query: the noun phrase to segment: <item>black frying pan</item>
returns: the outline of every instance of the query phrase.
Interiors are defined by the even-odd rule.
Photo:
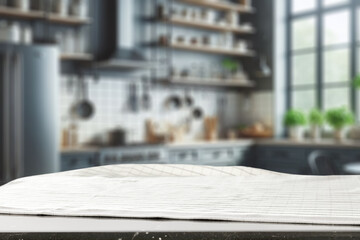
[[[95,108],[93,104],[88,98],[87,93],[88,95],[87,87],[84,79],[81,76],[80,80],[79,85],[80,83],[80,92],[81,100],[76,103],[73,107],[72,111],[76,118],[84,120],[90,119],[94,114],[95,110]]]

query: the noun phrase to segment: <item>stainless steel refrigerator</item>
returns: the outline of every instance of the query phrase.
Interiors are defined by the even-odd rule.
[[[1,107],[0,112],[0,184],[2,184],[20,177],[54,172],[59,170],[58,153],[58,116],[59,54],[58,49],[52,45],[33,45],[29,46],[23,45],[0,44],[0,91],[1,95],[0,100]]]

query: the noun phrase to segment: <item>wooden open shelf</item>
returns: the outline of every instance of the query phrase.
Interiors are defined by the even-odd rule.
[[[171,19],[167,19],[159,20],[165,23],[170,23],[170,24],[182,26],[196,28],[208,30],[222,32],[231,32],[241,34],[251,34],[256,33],[254,29],[243,28],[239,27],[223,26],[214,24],[210,24],[205,22],[193,21],[186,20],[178,18],[169,18]]]
[[[55,14],[50,14],[48,17],[49,21],[55,23],[64,24],[75,25],[79,25],[90,24],[91,22],[92,21],[88,18],[80,18],[72,16],[66,16],[66,17]]]
[[[33,20],[41,20],[39,19],[49,20],[50,22],[62,24],[77,25],[89,24],[91,23],[91,19],[87,18],[79,18],[72,16],[66,16],[66,17],[55,14],[52,13],[48,15],[46,14],[42,11],[37,11],[33,10],[23,11],[19,9],[12,7],[5,7],[1,6],[0,9],[0,16],[11,17],[20,19]]]
[[[183,50],[187,51],[200,52],[211,54],[227,55],[231,56],[246,57],[255,57],[256,55],[254,51],[242,52],[238,51],[234,49],[223,49],[214,47],[210,47],[198,45],[182,44],[174,43],[167,46],[176,49]]]
[[[64,61],[92,61],[93,59],[93,55],[84,53],[63,53],[60,55],[60,59]]]
[[[238,4],[233,3],[229,2],[223,2],[216,0],[176,0],[179,2],[194,5],[203,7],[207,7],[225,11],[236,11],[240,13],[246,13],[250,14],[255,12],[255,9]]]
[[[159,84],[160,83],[167,84],[182,85],[197,86],[212,87],[229,88],[235,88],[239,89],[246,88],[251,88],[255,87],[255,83],[251,81],[245,82],[240,81],[233,79],[235,80],[228,79],[228,80],[209,78],[184,77],[184,78],[178,77],[180,78],[170,78],[158,79]]]
[[[12,17],[24,19],[30,20],[28,19],[40,19],[44,17],[44,13],[41,11],[36,11],[32,10],[28,11],[23,11],[19,9],[11,7],[7,7],[1,6],[0,9],[0,16]]]

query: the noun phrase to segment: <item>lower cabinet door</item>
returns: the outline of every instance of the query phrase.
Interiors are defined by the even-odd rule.
[[[61,171],[66,171],[80,169],[85,168],[98,166],[97,158],[95,154],[63,154],[61,157]]]
[[[308,165],[306,155],[306,149],[300,148],[291,148],[285,147],[287,148],[275,147],[256,147],[256,160],[255,167],[261,168],[267,170],[285,173],[296,174],[306,174],[308,171]]]

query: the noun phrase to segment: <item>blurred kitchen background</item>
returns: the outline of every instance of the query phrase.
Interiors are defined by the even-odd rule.
[[[358,111],[357,89],[360,85],[357,60],[358,56],[359,2],[353,0],[99,0],[0,0],[0,37],[2,109],[0,184],[23,176],[113,164],[191,164],[225,166],[247,166],[287,173],[304,174],[360,174],[359,130],[356,126]]]

